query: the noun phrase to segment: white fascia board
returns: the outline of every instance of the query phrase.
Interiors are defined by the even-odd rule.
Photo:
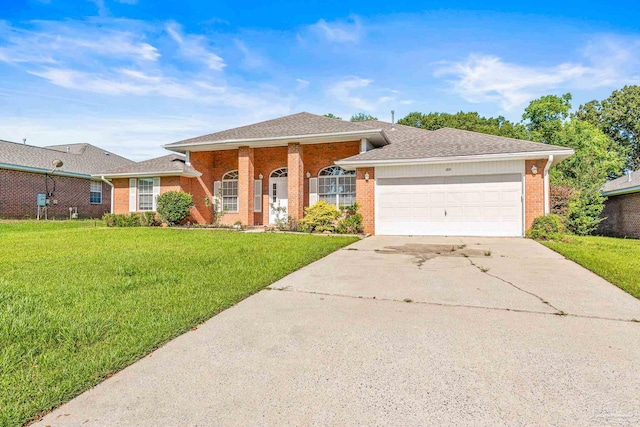
[[[171,144],[163,145],[163,148],[173,151],[183,153],[188,150],[191,151],[209,151],[235,149],[241,146],[247,146],[256,148],[265,147],[280,146],[295,142],[302,144],[341,142],[366,138],[370,140],[375,139],[379,140],[378,146],[388,145],[390,143],[383,129],[372,129],[370,130],[329,133],[262,138],[238,139],[233,139],[217,141],[206,141],[173,145]]]
[[[636,186],[615,190],[607,191],[603,191],[601,194],[604,196],[614,196],[627,194],[631,193],[640,192],[640,185]]]
[[[335,164],[346,169],[354,169],[360,167],[371,167],[392,165],[396,166],[422,164],[454,163],[465,162],[472,162],[496,160],[528,160],[548,158],[550,154],[554,156],[554,164],[574,154],[574,150],[564,150],[560,151],[547,151],[533,152],[492,154],[461,156],[442,157],[428,158],[406,159],[370,160],[353,160],[355,161],[342,160],[336,161]]]
[[[194,173],[189,172],[169,171],[159,171],[155,172],[138,172],[103,174],[91,175],[94,177],[117,178],[122,178],[147,177],[170,176],[179,176],[192,178],[194,177],[198,177],[202,175],[200,172]]]

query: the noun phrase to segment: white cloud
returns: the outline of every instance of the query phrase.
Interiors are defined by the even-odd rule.
[[[401,99],[399,91],[386,88],[376,88],[372,84],[374,80],[355,76],[351,76],[334,83],[327,88],[327,93],[334,99],[349,107],[358,111],[374,112],[387,107],[392,107],[397,104],[401,104],[406,105],[412,102],[411,100]]]
[[[197,35],[183,34],[180,25],[171,22],[166,28],[167,32],[174,41],[178,44],[181,55],[190,60],[196,62],[203,62],[210,70],[221,71],[226,65],[222,58],[209,50],[208,41],[204,36]]]
[[[12,63],[36,63],[49,64],[80,60],[87,57],[95,57],[125,60],[136,62],[155,62],[160,56],[157,48],[148,43],[136,32],[121,28],[104,26],[97,26],[87,22],[61,22],[37,21],[33,23],[36,29],[28,30],[13,27],[5,23],[0,22],[0,61]]]
[[[310,82],[307,80],[299,78],[296,78],[297,85],[296,90],[298,90],[299,91],[304,89],[309,86]]]
[[[329,41],[339,43],[355,43],[359,42],[363,32],[363,27],[358,17],[354,16],[350,16],[348,20],[344,21],[337,21],[329,22],[321,18],[316,24],[309,26],[309,30],[313,33],[322,37]]]
[[[494,102],[499,103],[504,110],[508,111],[521,106],[532,99],[555,89],[587,88],[613,86],[638,82],[640,74],[640,61],[635,53],[640,46],[639,39],[623,43],[619,40],[606,37],[595,39],[584,48],[582,61],[568,62],[546,67],[539,67],[506,62],[500,57],[489,55],[473,54],[463,61],[440,64],[434,73],[436,77],[449,77],[454,91],[467,101],[473,103]]]
[[[260,55],[249,49],[245,43],[238,39],[233,39],[234,43],[237,48],[244,56],[243,65],[248,68],[260,68],[264,67],[266,62]]]

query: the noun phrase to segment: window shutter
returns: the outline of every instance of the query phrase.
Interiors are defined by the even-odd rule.
[[[222,210],[221,197],[221,181],[216,181],[214,182],[213,193],[213,198],[214,208],[216,212],[221,212]]]
[[[137,179],[135,178],[130,178],[129,181],[129,211],[134,213],[137,209]]]
[[[160,194],[161,182],[161,181],[160,177],[154,177],[153,180],[153,197],[152,201],[153,205],[152,210],[156,212],[157,204],[157,199]]]
[[[315,204],[318,200],[318,178],[310,178],[309,181],[309,206],[311,206]]]
[[[262,212],[262,180],[254,180],[254,212]]]

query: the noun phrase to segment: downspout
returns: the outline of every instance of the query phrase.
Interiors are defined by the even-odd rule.
[[[114,212],[114,195],[115,197],[114,185],[109,181],[104,177],[106,176],[101,176],[101,180],[106,183],[111,187],[110,197],[111,201],[111,205],[110,212],[112,215]]]
[[[544,214],[546,215],[550,213],[550,187],[549,170],[553,162],[554,156],[550,154],[547,163],[544,169],[544,176],[543,174],[544,182]]]

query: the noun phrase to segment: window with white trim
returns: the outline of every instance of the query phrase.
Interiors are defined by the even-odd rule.
[[[222,207],[224,211],[229,212],[238,212],[238,170],[234,171],[230,171],[223,176],[222,183]]]
[[[90,186],[90,204],[102,204],[102,182],[98,181],[91,181]]]
[[[356,180],[355,171],[347,171],[338,166],[331,166],[321,170],[318,177],[318,196],[319,200],[323,200],[329,204],[332,204],[339,208],[343,206],[347,206],[353,204],[356,200]]]
[[[138,178],[138,211],[153,211],[153,196],[154,198],[153,189],[153,178]]]

